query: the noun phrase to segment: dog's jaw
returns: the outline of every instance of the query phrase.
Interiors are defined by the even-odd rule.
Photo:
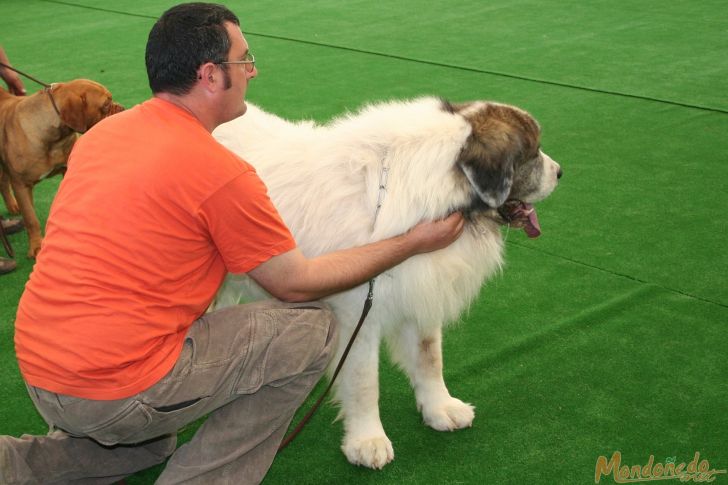
[[[509,225],[517,227],[523,228],[529,238],[538,238],[541,234],[541,230],[536,211],[532,204],[514,199],[507,201],[497,210],[500,215]]]

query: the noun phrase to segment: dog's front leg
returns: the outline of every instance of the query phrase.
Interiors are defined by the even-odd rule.
[[[354,343],[340,374],[337,379],[336,396],[341,406],[340,416],[343,418],[345,433],[342,445],[342,450],[350,463],[376,469],[380,469],[394,459],[392,444],[386,435],[380,420],[378,404],[379,395],[378,372],[380,332],[378,326],[366,321]],[[338,356],[331,364],[335,366],[348,341],[351,331],[342,330],[339,334]]]
[[[450,395],[443,378],[442,335],[441,325],[428,328],[422,328],[412,321],[399,326],[399,332],[389,338],[390,350],[393,360],[405,370],[415,392],[417,405],[422,414],[425,424],[439,431],[451,431],[471,426],[474,418],[474,407]]]
[[[40,250],[42,238],[41,233],[40,223],[35,212],[33,201],[32,185],[26,185],[23,181],[13,178],[11,182],[24,222],[25,227],[29,238],[29,245],[28,258],[35,258]]]
[[[14,215],[21,213],[17,202],[10,188],[10,176],[6,169],[2,165],[0,160],[0,193],[4,201],[6,207],[9,213]]]

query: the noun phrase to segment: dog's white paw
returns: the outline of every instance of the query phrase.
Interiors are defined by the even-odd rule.
[[[346,456],[349,462],[355,465],[360,465],[379,470],[394,459],[394,453],[392,445],[386,435],[378,436],[360,439],[356,438],[346,438],[342,446],[342,450]]]
[[[425,424],[439,431],[451,431],[464,428],[471,427],[475,416],[474,409],[472,405],[465,403],[458,399],[450,397],[449,399],[439,402],[434,405],[423,405],[422,412]]]

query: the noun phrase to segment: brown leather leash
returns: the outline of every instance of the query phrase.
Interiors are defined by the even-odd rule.
[[[329,384],[316,401],[311,408],[292,431],[284,438],[278,448],[278,452],[282,450],[296,438],[303,428],[310,420],[332,388],[337,377],[362,326],[373,304],[373,291],[375,279],[374,278],[369,281],[369,291],[359,320],[336,367]],[[380,197],[377,207],[377,214],[381,206],[383,198],[382,191],[386,191],[386,180],[388,168],[384,166],[382,180],[380,180]],[[500,220],[495,214],[492,218],[510,227],[510,220],[506,220],[503,214],[495,213],[500,215]]]
[[[5,63],[0,62],[0,66],[11,70],[41,85],[44,87],[43,91],[47,93],[50,99],[52,106],[60,118],[61,114],[52,93],[52,85],[44,82]]]
[[[308,412],[301,420],[293,431],[284,438],[278,448],[278,452],[285,448],[290,442],[294,440],[318,409],[331,389],[347,357],[356,337],[364,322],[373,302],[373,291],[375,278],[369,281],[369,291],[365,301],[361,316],[336,367],[329,384]]]
[[[51,85],[39,80],[38,79],[19,70],[7,64],[0,62],[0,66],[11,70],[47,88],[51,87]]]
[[[365,301],[361,316],[351,336],[332,376],[330,383],[309,411],[301,420],[294,430],[287,436],[282,441],[277,451],[279,451],[286,447],[301,431],[308,422],[319,407],[333,386],[334,382],[337,377],[354,342],[373,303],[373,293],[375,278],[372,278],[369,282],[369,289],[367,297]],[[385,157],[382,162],[378,190],[379,188],[377,204],[372,224],[372,230],[374,230],[379,213],[384,201],[387,191],[387,185],[389,169]]]

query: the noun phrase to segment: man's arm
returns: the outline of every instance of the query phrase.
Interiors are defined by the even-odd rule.
[[[271,258],[250,271],[248,275],[276,298],[290,302],[315,300],[359,285],[415,255],[442,249],[456,240],[463,232],[464,222],[462,214],[454,213],[444,220],[420,223],[405,234],[377,242],[308,259],[297,248],[291,251]]]

